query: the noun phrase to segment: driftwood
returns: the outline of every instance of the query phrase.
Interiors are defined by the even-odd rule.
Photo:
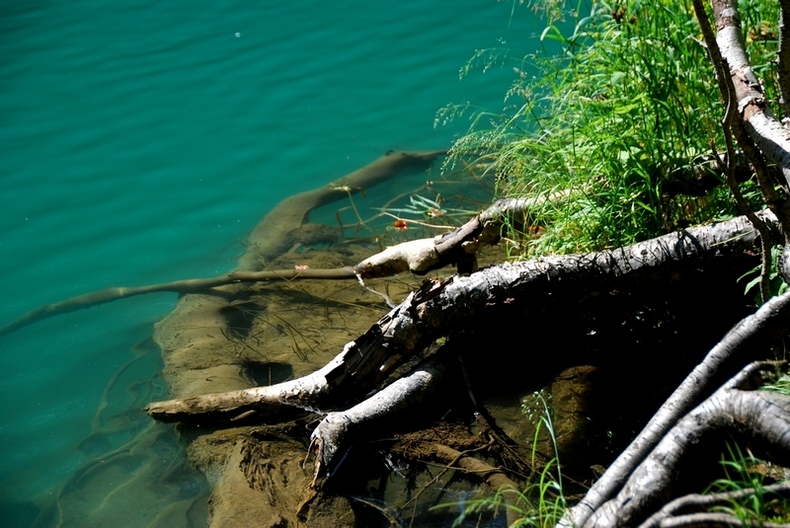
[[[427,282],[357,339],[347,344],[344,350],[323,368],[308,376],[276,385],[226,393],[211,394],[150,404],[145,410],[154,418],[165,421],[190,421],[210,419],[230,419],[246,413],[276,413],[284,407],[298,407],[308,410],[328,410],[341,403],[352,394],[364,394],[379,385],[401,363],[456,327],[474,319],[475,315],[495,305],[512,302],[514,298],[530,299],[534,302],[544,302],[547,295],[557,295],[570,292],[579,297],[590,287],[600,288],[605,282],[627,277],[632,280],[650,280],[650,273],[662,267],[671,267],[681,262],[686,266],[696,259],[703,261],[715,254],[728,251],[737,252],[752,248],[755,241],[755,231],[744,216],[712,226],[694,228],[615,250],[589,254],[552,257],[484,269],[468,276]],[[770,212],[763,217],[770,221]]]
[[[330,478],[334,467],[339,463],[337,459],[344,456],[350,441],[358,441],[363,431],[370,436],[376,431],[392,429],[392,421],[406,417],[414,407],[423,404],[431,395],[442,378],[446,367],[437,361],[416,369],[412,373],[397,380],[382,390],[358,404],[346,410],[328,413],[315,428],[311,436],[311,444],[314,448],[316,456],[313,486],[318,486],[326,478]]]
[[[283,412],[308,411],[324,415],[311,436],[315,459],[312,487],[321,489],[331,481],[350,444],[364,437],[364,433],[382,428],[435,391],[442,364],[426,350],[439,339],[475,325],[476,320],[492,309],[557,306],[627,285],[661,283],[692,268],[713,265],[722,254],[758,253],[782,236],[785,247],[784,274],[790,277],[790,201],[786,195],[790,181],[790,134],[769,114],[759,83],[750,68],[740,40],[736,8],[727,0],[714,0],[718,43],[708,25],[699,0],[694,1],[728,110],[724,123],[753,167],[771,213],[763,212],[717,224],[689,229],[619,249],[583,255],[559,256],[477,270],[474,254],[480,245],[495,243],[500,235],[502,210],[487,211],[449,235],[397,245],[350,268],[356,278],[407,271],[418,274],[452,263],[469,276],[429,280],[359,337],[346,344],[341,353],[319,370],[297,379],[265,387],[200,395],[149,404],[146,411],[157,420],[215,424],[245,418],[261,421],[281,421]],[[753,380],[755,366],[737,374],[754,350],[763,351],[790,335],[790,292],[773,299],[734,328],[707,355],[578,504],[568,511],[558,526],[584,528],[631,525],[662,526],[735,524],[731,517],[703,512],[689,514],[676,508],[696,501],[688,495],[662,506],[675,497],[674,481],[681,472],[682,456],[705,437],[725,430],[747,433],[784,464],[790,457],[790,397],[748,390],[745,382]],[[729,140],[721,171],[736,186],[734,149]],[[404,376],[395,372],[407,362],[428,355],[428,361]],[[502,202],[500,207],[527,215],[529,203]],[[790,81],[784,68],[779,84]],[[458,464],[459,458],[448,458],[448,464]]]

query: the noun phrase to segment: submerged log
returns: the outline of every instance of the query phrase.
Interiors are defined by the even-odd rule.
[[[262,219],[248,237],[247,249],[241,257],[236,271],[210,278],[188,279],[135,287],[113,287],[81,295],[34,309],[0,327],[0,337],[46,318],[133,296],[159,292],[192,293],[245,282],[273,281],[298,279],[329,280],[355,280],[359,273],[349,268],[330,270],[289,270],[259,271],[263,264],[291,248],[298,240],[298,231],[306,226],[310,212],[321,206],[329,204],[372,187],[397,175],[409,168],[426,167],[439,156],[446,154],[445,150],[415,152],[399,152],[391,151],[373,162],[322,187],[286,198]]]
[[[397,152],[391,151],[373,162],[322,187],[291,196],[282,201],[253,229],[248,238],[248,249],[239,261],[237,271],[252,271],[262,269],[262,264],[285,252],[293,246],[295,231],[302,228],[308,221],[309,213],[317,208],[340,200],[370,188],[396,175],[409,168],[425,168],[439,156],[446,154],[446,149],[420,152]]]
[[[81,295],[34,309],[0,328],[0,337],[47,318],[134,296],[160,292],[184,294],[202,292],[225,286],[248,283],[300,280],[363,280],[390,276],[407,271],[420,275],[454,264],[460,274],[477,270],[476,254],[482,246],[498,244],[505,219],[510,218],[522,223],[533,201],[526,199],[500,200],[461,226],[443,235],[404,242],[387,248],[353,266],[331,269],[315,269],[249,270],[242,266],[230,273],[208,278],[188,279],[135,287],[113,287]],[[252,261],[259,263],[281,250],[287,250],[293,243],[292,232],[303,225],[311,208],[331,202],[344,196],[336,192],[340,182],[347,182],[340,187],[351,193],[348,182],[364,183],[363,177],[373,178],[367,183],[373,184],[392,173],[381,171],[385,168],[392,170],[401,165],[422,162],[443,152],[441,150],[423,154],[391,153],[384,157],[393,164],[385,164],[380,160],[331,184],[327,188],[310,191],[285,200],[262,220],[250,238],[250,247],[254,252],[246,252],[242,259],[248,267]],[[264,231],[287,227],[290,231],[270,231],[270,239],[263,235]]]

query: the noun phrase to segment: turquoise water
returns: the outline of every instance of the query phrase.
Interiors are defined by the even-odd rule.
[[[498,111],[514,74],[511,66],[475,73],[459,82],[458,71],[477,48],[510,47],[515,57],[536,50],[537,25],[523,7],[493,0],[376,2],[362,1],[123,1],[75,0],[67,2],[8,2],[0,8],[0,285],[0,326],[38,306],[109,286],[129,286],[220,274],[233,269],[244,238],[264,213],[290,194],[324,184],[375,159],[388,149],[443,149],[469,125],[465,119],[434,129],[434,112],[449,102],[464,102]],[[86,524],[111,526],[121,514],[129,526],[171,526],[160,512],[176,498],[187,501],[204,492],[202,480],[185,466],[170,427],[151,423],[139,409],[148,401],[167,397],[167,388],[157,375],[162,363],[151,339],[152,324],[174,308],[175,294],[157,294],[121,301],[51,318],[0,338],[2,417],[0,424],[0,523],[4,526],[69,525],[69,511],[80,511]],[[144,505],[125,510],[125,501],[103,498],[95,504],[88,491],[97,468],[114,464],[112,482],[101,483]],[[166,466],[151,483],[144,467],[152,462]],[[198,526],[205,511],[186,512]]]

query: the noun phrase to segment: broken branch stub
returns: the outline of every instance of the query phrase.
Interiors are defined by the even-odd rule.
[[[446,366],[438,362],[429,362],[408,375],[395,381],[380,391],[356,405],[348,409],[327,414],[314,430],[311,436],[311,444],[314,448],[315,454],[314,487],[320,486],[324,480],[330,477],[339,463],[338,458],[343,455],[350,441],[358,441],[364,430],[367,435],[384,425],[388,429],[392,429],[392,422],[402,417],[405,411],[423,403],[433,393],[444,374]]]

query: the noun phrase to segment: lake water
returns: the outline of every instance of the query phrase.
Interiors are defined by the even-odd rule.
[[[496,111],[503,109],[503,96],[515,74],[510,64],[459,80],[459,70],[478,48],[509,48],[515,58],[537,50],[540,27],[523,5],[492,0],[374,2],[366,1],[223,1],[75,0],[67,2],[8,2],[0,8],[0,257],[0,326],[36,307],[109,286],[131,286],[225,273],[233,269],[246,235],[266,212],[288,195],[324,184],[371,161],[389,149],[443,149],[470,124],[464,118],[435,129],[435,112],[447,103],[466,103]],[[0,338],[2,417],[0,424],[0,526],[117,526],[115,519],[128,519],[127,526],[174,526],[165,506],[206,493],[202,478],[188,468],[171,427],[153,423],[139,410],[150,400],[167,398],[167,388],[160,378],[161,358],[151,339],[153,323],[173,309],[177,296],[163,293],[124,300],[50,318]],[[205,511],[199,508],[185,513],[196,526],[204,522]],[[162,464],[155,482],[146,481],[151,465]],[[98,485],[113,490],[99,499],[91,494]],[[184,512],[174,508],[172,516],[183,520]],[[127,443],[143,434],[147,441]]]

